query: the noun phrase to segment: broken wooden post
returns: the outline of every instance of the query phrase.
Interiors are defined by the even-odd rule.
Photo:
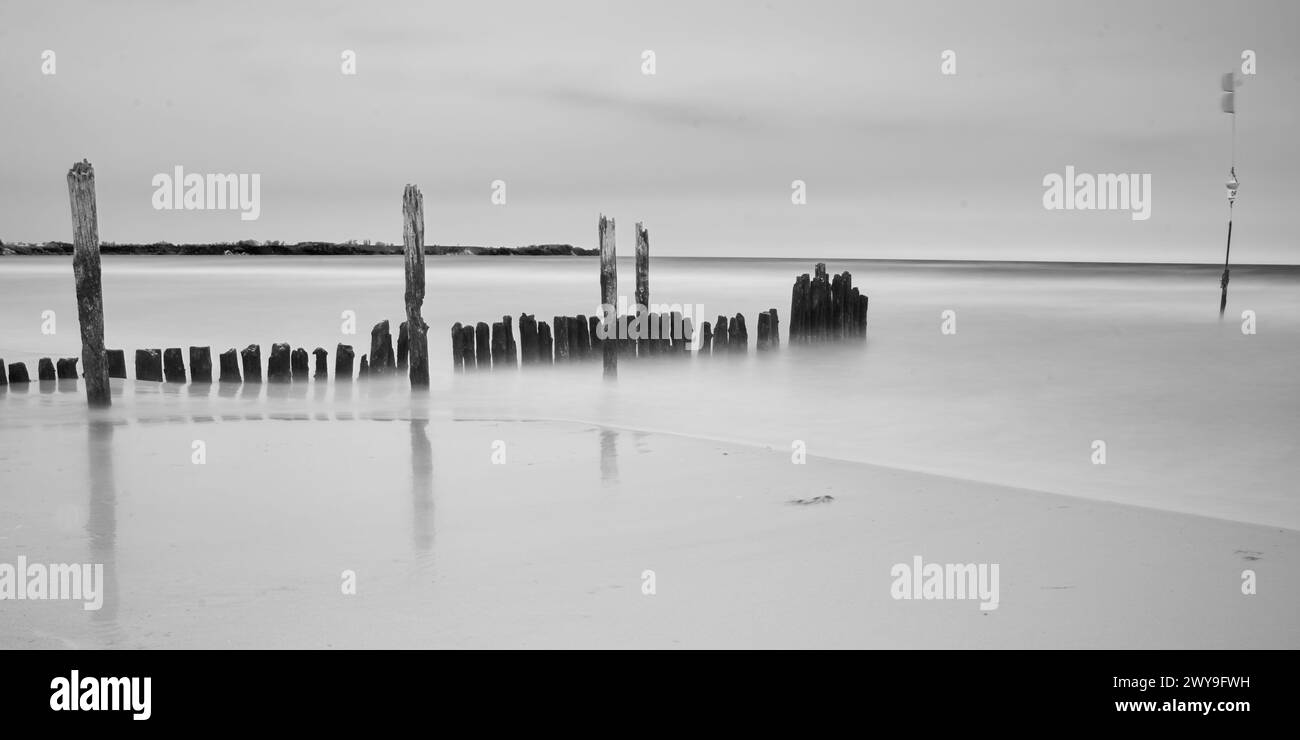
[[[453,372],[464,372],[466,368],[463,361],[464,352],[463,343],[464,339],[463,330],[463,325],[459,322],[455,322],[451,328],[451,348],[453,364]]]
[[[519,318],[520,340],[521,349],[520,353],[521,365],[536,364],[539,360],[537,325],[534,316],[527,314],[521,314]]]
[[[243,371],[243,379],[245,383],[262,383],[262,372],[260,346],[255,344],[251,344],[240,352]]]
[[[429,386],[429,373],[427,339],[428,327],[421,314],[425,293],[424,219],[422,194],[417,186],[407,185],[403,195],[405,275],[406,282],[405,301],[409,339],[409,377],[412,387],[425,388]]]
[[[476,354],[476,332],[475,328],[467,325],[462,328],[462,364],[468,370],[476,367],[480,364]],[[488,360],[485,355],[484,361]]]
[[[125,361],[125,354],[123,350],[118,349],[114,350],[106,350],[106,359],[109,377],[116,378],[126,379],[127,375]]]
[[[557,316],[553,318],[554,332],[554,362],[557,364],[565,362],[569,360],[569,321],[568,317],[562,316]]]
[[[170,383],[186,383],[186,378],[183,355],[181,348],[166,348],[163,353],[164,379]]]
[[[728,339],[728,346],[729,350],[743,353],[747,352],[748,346],[748,338],[744,316],[738,312],[729,324],[729,329],[730,335]]]
[[[518,367],[518,346],[514,336],[513,325],[513,320],[511,316],[506,315],[502,317],[502,321],[506,344],[506,360],[511,367]]]
[[[605,333],[612,338],[616,327],[613,323],[613,318],[618,302],[617,292],[618,288],[615,231],[615,220],[611,218],[607,219],[602,215],[598,225],[601,263],[601,284],[602,323],[607,316],[611,325],[605,327]],[[618,348],[613,340],[600,346],[603,360],[603,378],[610,379],[617,377]],[[645,233],[640,224],[636,224],[636,230],[638,234],[637,260],[638,264],[637,273],[638,294],[642,281],[640,265],[642,250],[640,246],[642,237]],[[648,261],[648,234],[645,254]],[[648,271],[645,277],[648,292]],[[593,333],[593,341],[598,338]]]
[[[209,347],[202,347],[190,346],[188,349],[190,366],[191,382],[199,384],[212,382],[212,370],[211,351]]]
[[[649,243],[648,232],[641,222],[636,222],[634,229],[636,238],[635,255],[635,299],[637,306],[646,308],[650,305],[649,282]]]
[[[396,366],[399,371],[407,369],[408,365],[409,339],[408,322],[404,320],[399,326],[398,338],[396,348]]]
[[[157,349],[137,349],[135,355],[135,373],[137,381],[163,381],[161,351]]]
[[[769,348],[778,348],[780,344],[779,322],[777,308],[771,308],[767,311],[770,316],[769,323],[769,329],[768,344]]]
[[[603,357],[604,354],[602,340],[600,336],[602,332],[601,325],[601,317],[593,315],[587,318],[588,329],[588,333],[592,355]]]
[[[384,375],[395,371],[395,359],[389,322],[386,318],[373,326],[371,333],[371,341],[369,357],[369,364],[370,374],[377,375]]]
[[[727,317],[720,315],[717,318],[713,328],[713,346],[712,351],[715,355],[727,351],[730,330],[729,330]]]
[[[308,355],[305,349],[301,347],[293,350],[290,357],[290,368],[292,381],[297,382],[304,382],[308,380],[310,373]]]
[[[759,312],[757,320],[756,350],[763,351],[767,350],[767,345],[770,332],[770,315],[766,312]]]
[[[242,381],[238,359],[237,349],[231,348],[219,354],[219,363],[220,369],[219,382],[224,383],[241,383]]]
[[[479,369],[491,369],[491,349],[490,328],[486,322],[477,322],[474,328],[474,340],[472,346],[475,357],[474,368]],[[468,370],[471,364],[466,360],[465,366]]]
[[[74,270],[82,348],[82,362],[85,377],[88,404],[93,407],[110,406],[111,398],[104,341],[104,325],[99,236],[98,232],[94,174],[93,168],[87,160],[73,165],[67,175],[74,235]]]
[[[273,343],[267,363],[267,380],[271,383],[290,383],[290,346],[286,343]]]
[[[38,362],[38,380],[44,382],[55,381],[57,378],[56,371],[52,358],[41,358]]]
[[[4,358],[0,358],[0,386],[5,386],[8,384],[7,373],[7,367],[3,359]]]
[[[8,367],[9,384],[12,385],[30,383],[28,371],[24,362],[10,363]]]
[[[335,378],[336,382],[352,382],[353,376],[354,348],[350,345],[339,343],[336,348],[335,371]]]
[[[495,370],[502,370],[506,368],[507,341],[505,335],[505,328],[503,322],[496,322],[492,323],[491,352],[492,368]]]
[[[313,349],[314,363],[314,372],[313,379],[323,381],[328,380],[328,366],[327,364],[328,352],[320,347]]]
[[[78,378],[77,364],[80,358],[61,358],[56,361],[56,371],[57,379],[62,380],[74,380]]]
[[[809,326],[809,314],[811,302],[811,287],[810,276],[806,273],[796,278],[792,291],[790,318],[790,344],[803,343],[808,342]]]
[[[553,358],[552,354],[553,342],[550,325],[547,322],[543,321],[538,323],[537,331],[538,351],[538,357],[540,364],[549,365],[553,364]]]
[[[357,377],[359,380],[367,378],[370,374],[370,368],[367,355],[363,354],[360,359]]]
[[[701,344],[699,350],[700,354],[711,354],[713,337],[712,330],[712,325],[707,321],[703,321],[701,327]]]
[[[864,338],[866,337],[868,318],[868,309],[869,299],[867,295],[861,294],[858,298],[858,303],[857,307],[858,315],[858,336]]]
[[[585,361],[591,358],[591,339],[589,331],[589,324],[586,316],[581,315],[571,318],[570,339],[576,341],[576,352],[571,352],[577,360]]]

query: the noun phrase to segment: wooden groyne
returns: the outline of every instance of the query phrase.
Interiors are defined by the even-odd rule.
[[[650,303],[649,233],[642,223],[635,223],[635,304],[630,314],[614,315],[618,299],[614,219],[602,215],[598,218],[600,315],[563,315],[540,321],[531,313],[519,314],[517,338],[512,315],[502,315],[500,321],[455,323],[450,330],[454,372],[601,361],[605,379],[616,379],[620,358],[748,353],[750,347],[749,324],[742,313],[718,315],[714,323],[668,308]],[[81,357],[40,358],[36,365],[41,383],[84,377],[90,406],[110,404],[109,378],[128,378],[126,351],[104,348],[104,316],[93,168],[85,160],[69,169],[68,182],[75,244],[74,269],[81,336]],[[333,376],[336,383],[406,371],[413,389],[429,386],[427,329],[421,312],[425,295],[425,253],[423,201],[419,188],[407,184],[402,195],[405,287],[405,319],[398,324],[395,347],[391,322],[383,320],[372,326],[368,351],[357,359],[352,345],[337,344]],[[846,272],[828,276],[825,263],[817,263],[813,273],[796,276],[791,295],[788,344],[797,345],[866,337],[868,300]],[[318,346],[310,351],[279,341],[271,345],[265,365],[260,344],[219,352],[217,384],[290,384],[330,381],[328,350]],[[206,346],[134,349],[135,381],[207,384],[213,383],[212,349]],[[782,346],[778,309],[770,308],[756,315],[754,349],[766,353]],[[31,383],[25,362],[0,363],[0,387]]]

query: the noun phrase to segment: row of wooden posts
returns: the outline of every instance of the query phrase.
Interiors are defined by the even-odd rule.
[[[666,337],[600,340],[598,317],[554,317],[554,328],[529,314],[520,315],[520,341],[517,345],[510,316],[495,323],[452,326],[453,362],[458,370],[488,365],[549,364],[602,356],[605,378],[616,377],[619,357],[684,352],[692,343],[695,327],[675,313],[657,319],[671,327]],[[124,351],[105,349],[100,255],[93,167],[85,160],[72,166],[67,175],[74,235],[74,269],[82,347],[81,358],[89,405],[111,405],[110,377],[126,378]],[[408,184],[403,193],[403,223],[406,320],[401,324],[395,353],[388,321],[379,322],[372,331],[370,353],[361,357],[358,376],[393,374],[406,369],[413,387],[429,386],[427,326],[421,314],[425,291],[423,198],[418,188]],[[798,343],[866,335],[867,297],[853,287],[847,271],[828,280],[824,264],[818,264],[812,279],[806,274],[797,278],[792,292],[790,342]],[[180,348],[135,350],[136,380],[185,382],[185,357]],[[700,353],[748,351],[748,332],[743,314],[701,323]],[[598,217],[601,305],[617,305],[617,272],[614,219]],[[219,355],[219,382],[262,382],[261,346],[251,345],[240,352],[230,349]],[[308,378],[309,364],[307,350],[279,343],[272,345],[266,373],[269,382],[291,382]],[[649,307],[649,232],[639,223],[635,224],[636,306]],[[780,332],[776,308],[758,314],[757,349],[764,350],[780,346]],[[37,373],[41,380],[76,378],[77,358],[41,359]],[[193,382],[212,382],[211,350],[207,347],[189,347],[190,376]],[[335,377],[351,380],[354,350],[341,343],[336,350]],[[0,359],[0,384],[31,382],[23,362],[6,366]],[[319,347],[314,350],[316,379],[327,378],[327,351]]]
[[[94,169],[85,159],[71,167],[67,174],[74,238],[74,271],[82,349],[81,358],[89,406],[104,407],[111,405],[110,377],[125,377],[125,356],[121,350],[107,351],[104,341],[104,315]],[[421,317],[425,292],[425,258],[423,200],[419,187],[407,184],[403,192],[403,224],[406,320],[402,325],[402,361],[413,387],[428,387],[427,323]],[[184,361],[179,347],[161,351],[154,349],[136,350],[136,379],[184,381]],[[259,382],[262,376],[259,346],[251,345],[240,352],[237,364],[235,349],[220,354],[221,381],[231,382],[242,373],[241,382]],[[306,376],[306,350],[291,351],[288,344],[275,344],[268,362],[267,375],[272,382]],[[198,382],[211,381],[212,368],[210,348],[190,347],[191,376]],[[381,359],[373,355],[376,333],[388,334],[385,320],[372,333],[372,362],[380,373],[396,372],[399,366],[390,349]],[[336,376],[351,378],[352,350],[348,345],[339,345],[336,361]],[[24,364],[16,363],[0,371],[5,383],[30,381]],[[76,377],[75,360],[63,358],[55,368],[56,377],[61,372]],[[318,378],[326,363],[326,351],[320,347],[314,350]],[[365,355],[361,361],[361,374],[369,372]],[[39,364],[38,372],[45,377],[45,362]]]
[[[656,327],[651,338],[633,338],[627,328],[633,318],[624,316],[618,318],[619,328],[615,337],[601,339],[601,318],[594,316],[555,316],[552,323],[537,320],[533,314],[520,314],[519,319],[519,341],[515,339],[512,316],[503,316],[500,322],[455,323],[451,328],[451,354],[454,371],[587,361],[603,357],[605,344],[612,344],[618,357],[666,356],[689,352],[704,354],[748,351],[749,337],[745,317],[739,313],[732,317],[719,315],[715,323],[701,322],[699,346],[694,349],[695,331],[693,320],[676,311],[668,314],[648,313],[644,326]],[[756,350],[768,350],[780,345],[778,311],[774,308],[759,314]]]
[[[371,331],[371,353],[361,355],[357,377],[387,375],[409,369],[413,357],[407,321],[401,324],[396,349],[393,345],[389,321],[380,321]],[[265,366],[266,382],[297,382],[309,379],[326,380],[329,376],[327,350],[318,346],[310,354],[303,348],[292,349],[288,343],[272,344]],[[135,350],[134,370],[135,380],[177,383],[187,383],[186,352],[180,348]],[[219,355],[219,383],[261,383],[264,378],[261,345],[252,344],[242,350],[229,349]],[[213,368],[211,347],[190,346],[188,350],[189,383],[213,383]],[[38,363],[38,381],[78,379],[77,358],[41,358]],[[333,377],[349,382],[354,376],[355,351],[350,344],[337,344]],[[27,383],[31,380],[25,363],[19,362],[6,365],[0,358],[0,385]],[[125,350],[109,349],[105,351],[108,378],[128,378]]]

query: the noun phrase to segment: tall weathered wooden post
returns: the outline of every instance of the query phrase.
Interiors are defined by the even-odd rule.
[[[605,328],[607,335],[616,329],[613,313],[617,303],[617,273],[615,239],[615,221],[600,215],[598,226],[601,264],[600,281],[603,322],[607,316],[609,320]],[[605,379],[617,378],[617,343],[612,341],[602,343],[603,353],[603,372]],[[638,269],[638,281],[641,273]]]
[[[104,326],[100,252],[93,167],[87,160],[73,165],[67,175],[74,235],[74,258],[73,262],[82,346],[82,357],[88,404],[93,407],[106,407],[112,404],[104,339]]]
[[[413,387],[428,387],[429,383],[427,336],[427,326],[422,317],[422,306],[425,295],[424,223],[422,194],[417,186],[406,185],[403,198],[405,267],[405,301],[409,340],[409,378]]]

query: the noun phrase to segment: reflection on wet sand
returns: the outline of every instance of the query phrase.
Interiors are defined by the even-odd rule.
[[[100,635],[110,644],[120,642],[122,634],[117,618],[119,606],[119,591],[116,563],[116,484],[113,465],[113,445],[114,423],[100,419],[92,419],[89,424],[87,441],[89,490],[90,494],[88,517],[86,527],[89,542],[90,562],[103,564],[104,579],[100,587],[103,591],[103,604],[99,610],[89,612],[99,628]]]
[[[617,449],[618,432],[612,429],[602,428],[600,432],[600,474],[602,483],[608,485],[618,484]]]
[[[411,485],[413,512],[413,543],[416,551],[417,559],[430,552],[433,542],[433,456],[431,443],[427,431],[429,421],[425,419],[411,419],[410,424],[412,480]]]

